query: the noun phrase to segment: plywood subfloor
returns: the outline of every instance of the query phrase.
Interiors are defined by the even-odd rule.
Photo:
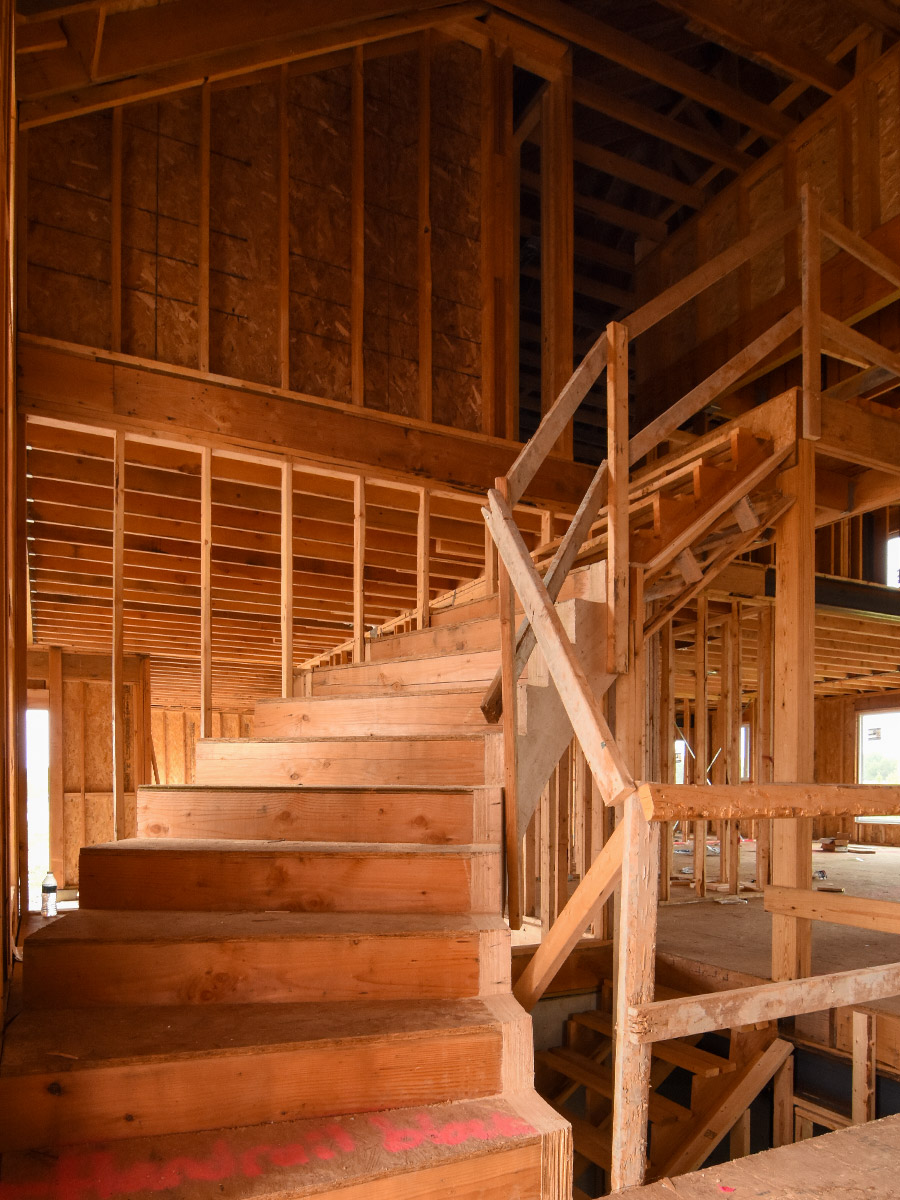
[[[854,1200],[896,1200],[898,1193],[897,1173],[900,1160],[900,1116],[892,1116],[869,1124],[853,1127],[636,1189],[627,1193],[630,1200],[723,1200],[723,1195],[735,1200]]]

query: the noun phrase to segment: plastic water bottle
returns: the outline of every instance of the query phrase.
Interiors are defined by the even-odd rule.
[[[48,872],[44,878],[42,884],[42,896],[41,913],[43,917],[54,917],[58,915],[57,900],[57,882],[52,872]]]

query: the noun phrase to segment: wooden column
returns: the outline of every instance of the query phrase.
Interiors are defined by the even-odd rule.
[[[774,779],[773,740],[773,676],[774,608],[767,604],[760,609],[758,620],[757,671],[758,686],[757,691],[755,740],[755,783],[769,783]],[[758,887],[765,887],[771,880],[771,855],[772,821],[763,819],[757,823],[756,883]]]
[[[571,64],[569,60],[566,72],[548,83],[542,100],[541,171],[541,232],[542,414],[547,412],[572,374],[574,350],[573,304],[574,288],[574,199],[572,129],[572,93]],[[571,422],[557,442],[556,451],[571,459],[573,451],[573,427]]]
[[[638,1043],[631,1033],[629,1007],[651,1001],[654,993],[659,853],[659,826],[648,824],[637,795],[633,794],[624,802],[624,829],[617,981],[611,1181],[613,1191],[643,1184],[647,1163],[647,1115],[649,1098],[651,1045]]]
[[[61,887],[64,883],[64,797],[63,726],[63,677],[62,650],[57,647],[50,647],[48,651],[49,762],[48,785],[49,811],[49,867]]]
[[[352,52],[351,77],[351,269],[351,394],[352,404],[364,405],[363,337],[364,305],[365,188],[364,183],[365,160],[364,149],[365,134],[364,113],[364,63],[362,46],[356,46]]]
[[[607,364],[607,403],[608,477],[607,492],[608,514],[607,595],[608,608],[607,669],[610,674],[622,674],[628,670],[629,572],[629,515],[628,492],[629,473],[628,454],[629,433],[628,410],[628,345],[627,330],[624,325],[614,322],[607,326],[608,349]]]
[[[141,765],[140,776],[135,783],[141,785],[159,782],[152,737],[152,709],[151,664],[149,656],[140,655],[140,674],[138,687],[140,696],[141,721],[138,735],[142,741]]]
[[[123,111],[121,107],[115,107],[112,112],[111,169],[111,188],[110,205],[111,227],[110,256],[110,270],[111,350],[117,352],[122,350],[122,176],[123,154]]]
[[[694,723],[695,783],[706,784],[709,754],[708,717],[708,599],[704,593],[697,597],[697,612],[695,654],[695,692]],[[694,836],[694,886],[696,895],[702,897],[706,895],[706,849],[707,821],[695,820],[693,824]]]
[[[481,157],[482,179],[482,431],[495,436],[515,436],[515,420],[510,425],[511,393],[511,374],[514,359],[517,371],[518,342],[513,349],[509,341],[515,328],[514,305],[517,313],[517,295],[513,282],[517,246],[513,196],[514,181],[513,154],[518,155],[513,129],[513,53],[489,41],[482,49],[482,136]]]
[[[660,631],[660,684],[658,735],[660,754],[659,777],[662,782],[674,783],[675,721],[675,644],[673,623],[669,621]],[[661,828],[660,841],[660,900],[670,899],[670,882],[674,864],[672,823],[666,821]]]
[[[292,698],[294,693],[293,678],[294,660],[293,629],[294,621],[293,598],[293,461],[287,460],[281,466],[281,520],[280,535],[281,621],[281,662],[282,694],[283,698]]]
[[[432,421],[432,374],[433,360],[432,324],[432,248],[430,183],[431,179],[431,86],[432,30],[423,32],[419,55],[418,103],[418,185],[417,189],[418,255],[418,360],[419,416],[424,421]]]
[[[794,1070],[794,1060],[792,1055],[777,1071],[773,1080],[773,1121],[772,1142],[773,1148],[792,1143],[794,1127],[793,1122]]]
[[[198,220],[198,368],[202,371],[210,371],[209,337],[210,263],[210,203],[211,115],[209,82],[201,86],[201,101],[200,162],[200,196]]]
[[[779,782],[812,782],[814,778],[814,620],[815,453],[812,441],[798,440],[796,465],[779,475],[779,490],[796,498],[794,504],[781,519],[776,530],[776,589],[774,634],[774,781]],[[772,881],[774,885],[806,889],[811,888],[811,819],[775,820],[772,850]],[[772,914],[772,979],[781,980],[808,976],[811,972],[811,947],[810,920]]]
[[[729,784],[739,785],[741,781],[741,751],[742,699],[741,658],[742,654],[741,607],[739,602],[733,604],[726,630],[729,646],[727,661],[729,675],[728,682],[728,704],[726,724],[727,749],[726,766],[726,776]],[[726,822],[725,837],[728,843],[728,871],[722,872],[732,894],[738,894],[740,887],[740,823],[734,819]],[[724,853],[724,846],[719,849]]]
[[[876,1017],[874,1013],[855,1009],[852,1013],[852,1102],[851,1114],[854,1125],[876,1119],[876,1090],[877,1082],[876,1059]]]
[[[366,501],[366,485],[364,476],[357,476],[354,481],[354,529],[353,552],[353,656],[355,662],[363,662],[365,658],[365,579]]]
[[[424,488],[419,491],[419,504],[417,520],[417,627],[421,629],[429,626],[430,622],[430,493]]]
[[[506,869],[508,916],[511,929],[522,928],[520,840],[518,826],[517,763],[517,685],[514,672],[514,663],[516,639],[515,592],[504,562],[501,558],[498,563],[498,605],[500,629],[504,771],[504,838]],[[499,477],[494,485],[506,499],[508,493],[506,477]],[[549,882],[542,879],[542,890]]]
[[[113,801],[115,834],[117,839],[127,836],[125,805],[125,717],[124,644],[124,535],[125,513],[125,436],[120,430],[114,433],[112,561],[112,731]]]
[[[290,388],[290,175],[288,97],[289,80],[287,64],[282,64],[279,75],[279,352],[280,384],[283,389]]]
[[[803,322],[801,331],[802,351],[802,429],[804,438],[818,439],[821,435],[821,250],[820,209],[818,193],[807,184],[801,190],[801,299]]]
[[[212,723],[212,609],[211,576],[212,530],[212,452],[210,447],[202,447],[201,452],[201,526],[200,549],[200,630],[201,634],[200,657],[200,738],[209,738],[213,736]]]

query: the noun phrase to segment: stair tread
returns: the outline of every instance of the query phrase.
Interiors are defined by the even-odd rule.
[[[701,1077],[710,1078],[735,1071],[737,1063],[702,1049],[680,1039],[653,1042],[652,1051],[654,1056]],[[573,1015],[573,1020],[612,1037],[613,1031],[611,1018],[607,1014],[591,1011]]]
[[[465,844],[349,842],[245,839],[130,838],[114,842],[98,843],[82,848],[82,855],[147,852],[162,854],[192,853],[243,854],[293,853],[299,856],[318,855],[384,855],[414,857],[433,856],[456,857],[462,855],[495,854],[499,851],[496,845],[481,843]]]
[[[568,1047],[559,1047],[539,1052],[538,1056],[542,1062],[577,1082],[593,1087],[602,1095],[613,1098],[613,1070]],[[691,1110],[651,1090],[649,1101],[649,1118],[657,1124],[668,1124],[676,1121],[687,1122],[692,1116]]]
[[[84,1009],[62,1008],[46,1011],[25,1009],[7,1029],[0,1079],[49,1072],[53,1074],[142,1062],[168,1062],[176,1059],[243,1054],[254,1055],[285,1047],[318,1045],[325,1049],[341,1044],[413,1038],[420,1033],[447,1036],[475,1029],[496,1030],[499,1037],[504,1009],[476,997],[450,1000],[397,1000],[290,1003],[265,1003],[114,1007]]]
[[[66,914],[32,933],[27,940],[28,946],[75,942],[205,942],[213,940],[327,938],[354,936],[377,937],[430,936],[441,937],[491,930],[505,931],[508,927],[501,916],[457,914],[444,915],[319,912],[234,912],[144,911],[81,909]]]
[[[350,693],[343,693],[336,695],[295,696],[291,698],[265,698],[254,702],[254,708],[300,706],[312,703],[317,704],[339,704],[348,700],[365,701],[375,704],[393,703],[397,705],[403,704],[413,693],[409,690],[402,693],[388,693],[384,695],[374,695],[364,692],[357,695]],[[448,697],[461,695],[475,698],[483,694],[484,688],[481,684],[470,687],[460,687],[436,693],[432,691],[423,690],[422,697],[434,701],[436,706],[445,702]]]
[[[422,785],[406,784],[369,785],[353,784],[344,785],[328,784],[309,786],[298,784],[220,784],[175,783],[171,784],[140,784],[137,790],[143,792],[226,793],[254,794],[261,793],[285,794],[290,796],[321,795],[338,796],[347,793],[356,795],[363,794],[416,796],[420,794],[450,795],[471,794],[474,785],[448,785],[427,783]]]
[[[341,743],[378,742],[399,743],[403,744],[414,742],[474,741],[483,737],[484,731],[480,729],[475,729],[471,732],[420,733],[400,735],[380,734],[370,734],[323,736],[317,734],[310,737],[288,737],[282,736],[239,738],[212,738],[204,739],[205,745],[230,744],[242,745],[275,744],[299,744],[304,745]]]
[[[516,1096],[500,1096],[391,1110],[386,1113],[359,1113],[150,1137],[138,1137],[65,1148],[58,1153],[7,1152],[3,1157],[2,1182],[26,1195],[61,1196],[64,1188],[72,1200],[94,1200],[94,1181],[101,1175],[110,1188],[105,1194],[130,1200],[150,1200],[163,1192],[191,1200],[206,1200],[214,1194],[224,1200],[274,1200],[336,1192],[337,1198],[348,1193],[355,1200],[366,1186],[374,1200],[400,1194],[394,1190],[401,1172],[451,1170],[455,1164],[471,1164],[471,1181],[465,1171],[444,1181],[452,1189],[472,1181],[472,1196],[478,1196],[480,1183],[513,1168],[507,1157],[539,1165],[541,1133],[562,1125],[561,1119]],[[422,1192],[403,1190],[402,1196],[428,1196],[437,1190],[424,1174]],[[73,1181],[85,1181],[83,1192]]]

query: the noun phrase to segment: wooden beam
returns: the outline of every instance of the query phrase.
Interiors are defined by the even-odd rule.
[[[707,771],[709,762],[708,705],[708,596],[701,593],[697,598],[696,610],[697,614],[694,655],[695,688],[694,723],[694,746],[696,785],[703,789],[707,787]],[[695,895],[701,898],[706,895],[706,845],[707,825],[705,819],[695,819],[693,823],[693,871]]]
[[[430,495],[424,487],[419,494],[419,507],[417,517],[417,563],[416,567],[417,587],[416,605],[417,615],[417,627],[421,629],[429,626],[430,622]]]
[[[670,144],[679,146],[695,154],[740,173],[754,161],[750,156],[734,149],[724,139],[712,134],[704,133],[681,121],[676,120],[591,81],[577,78],[573,83],[574,103],[601,113]]]
[[[281,559],[280,572],[281,594],[281,665],[282,697],[293,698],[294,654],[294,579],[293,536],[294,514],[293,492],[294,480],[293,461],[287,460],[281,466]]]
[[[776,562],[774,720],[774,774],[776,781],[807,781],[814,778],[814,716],[813,709],[815,602],[815,446],[802,438],[797,443],[797,464],[778,477],[778,490],[797,499],[776,527]],[[776,885],[809,889],[811,882],[811,820],[805,818],[779,822],[774,828],[772,852],[772,882]],[[772,979],[796,979],[811,973],[810,921],[775,915],[772,921]]]
[[[212,450],[208,447],[202,447],[201,453],[200,506],[201,510],[200,535],[200,738],[209,738],[213,736],[212,661],[213,650],[212,643]]]
[[[279,174],[278,210],[279,232],[279,325],[278,351],[281,388],[290,388],[290,172],[288,74],[287,66],[283,63],[279,72],[279,97],[278,108],[279,142],[278,170]]]
[[[353,563],[353,641],[354,661],[361,664],[365,659],[365,565],[366,543],[366,479],[360,474],[354,481],[354,518]]]
[[[497,0],[498,6],[561,37],[715,110],[778,141],[794,127],[792,121],[742,92],[694,69],[650,45],[557,0]]]
[[[767,912],[816,920],[875,931],[900,934],[900,903],[888,901],[785,887],[769,887],[765,893],[765,908]]]
[[[719,0],[663,0],[667,6],[685,15],[693,26],[697,26],[713,40],[731,50],[736,46],[745,57],[764,62],[789,79],[800,80],[828,94],[835,94],[848,84],[851,78],[848,72],[824,58],[796,36],[785,38],[782,31],[773,26],[758,12],[748,16],[733,4]]]
[[[622,180],[651,194],[671,199],[684,206],[697,210],[703,208],[707,199],[705,193],[700,189],[684,183],[665,173],[586,142],[577,139],[573,145],[574,158],[579,162],[613,178]]]
[[[806,816],[900,815],[900,785],[853,785],[780,782],[705,785],[701,783],[676,785],[648,782],[638,785],[645,813],[649,819],[661,822],[680,819],[731,820],[793,819]],[[794,889],[784,887],[785,894],[792,894]]]
[[[120,351],[122,347],[122,183],[123,157],[123,123],[121,109],[113,112],[111,147],[110,238],[110,289],[111,329],[110,346],[113,351]]]
[[[646,1043],[781,1019],[802,1014],[871,1003],[900,994],[900,962],[754,986],[722,992],[688,996],[634,1007],[632,1027],[636,1038]]]
[[[353,50],[351,70],[350,162],[351,180],[351,232],[351,257],[350,270],[351,292],[350,315],[351,355],[351,398],[354,405],[361,406],[365,403],[364,392],[364,368],[363,345],[365,280],[364,276],[365,260],[365,92],[363,47],[357,46]]]
[[[199,169],[200,173],[198,228],[198,369],[203,372],[209,371],[210,363],[209,349],[210,335],[209,321],[210,309],[210,231],[211,101],[209,83],[204,81],[200,91],[201,106],[200,123]]]
[[[516,596],[506,563],[501,557],[498,566],[498,601],[503,712],[504,840],[504,847],[507,885],[507,909],[510,929],[521,929],[523,922],[521,887],[521,839],[518,823],[518,771],[517,752],[518,740],[517,689],[514,671]],[[497,479],[497,492],[504,496],[507,486],[506,478]]]
[[[629,451],[628,403],[629,395],[629,361],[627,328],[614,322],[607,325],[607,499],[608,509],[607,602],[609,609],[607,671],[611,674],[623,674],[628,668],[629,576],[630,566]]]
[[[821,383],[822,379],[821,356],[822,352],[821,305],[821,248],[820,203],[818,195],[806,182],[801,191],[801,304],[802,314],[801,337],[802,369],[802,431],[805,438],[818,439],[821,433]]]
[[[240,450],[251,457],[257,449],[279,458],[286,454],[318,469],[331,466],[352,471],[364,466],[383,481],[395,480],[416,486],[428,484],[483,494],[522,449],[518,443],[419,422],[328,400],[179,368],[19,335],[19,405],[27,413],[45,420],[93,426],[105,430],[115,426],[152,437],[163,423],[172,439]],[[527,495],[567,512],[577,508],[594,474],[590,467],[551,459],[541,470],[539,461],[528,476]]]
[[[433,348],[432,339],[432,280],[431,185],[431,141],[432,41],[431,30],[424,32],[419,52],[418,79],[417,199],[417,260],[418,373],[419,415],[421,420],[428,422],[433,420],[432,405]]]
[[[49,732],[48,763],[49,837],[49,869],[61,887],[66,882],[65,877],[64,750],[63,657],[60,648],[51,646],[48,650],[48,672],[47,677]]]
[[[114,435],[113,466],[112,587],[112,709],[111,713],[113,817],[116,839],[128,836],[125,807],[125,707],[123,602],[124,598],[125,460],[126,435],[117,431]]]

